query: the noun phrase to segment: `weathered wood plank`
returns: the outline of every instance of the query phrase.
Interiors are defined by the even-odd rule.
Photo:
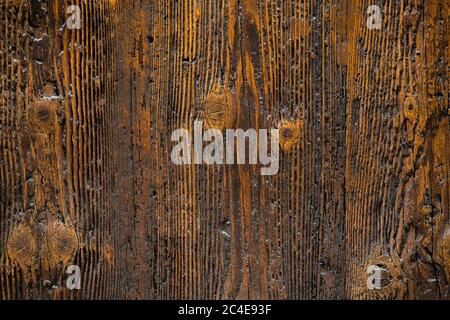
[[[448,299],[450,294],[450,215],[449,38],[449,1],[431,0],[370,1],[366,0],[297,0],[293,1],[233,0],[177,1],[151,0],[0,0],[0,299],[347,299]],[[205,128],[280,129],[280,168],[275,176],[260,176],[260,165],[176,165],[171,161],[172,131],[183,127],[193,133],[195,120],[202,120]],[[374,264],[386,269],[381,290],[369,290],[367,268]],[[80,291],[66,288],[67,266],[79,265],[82,277]],[[367,27],[369,5],[379,5],[382,15],[380,30]],[[81,8],[81,29],[69,29],[67,9],[71,4]]]
[[[113,257],[115,233],[111,206],[111,177],[110,154],[114,145],[110,139],[113,115],[110,108],[113,80],[109,71],[113,61],[112,29],[113,7],[109,1],[70,2],[81,7],[82,29],[69,31],[66,24],[66,12],[69,2],[60,0],[48,1],[1,1],[1,8],[1,121],[1,188],[0,299],[57,299],[115,297],[115,283],[112,278],[115,261]],[[80,291],[69,291],[66,287],[66,268],[71,264],[80,265],[82,273],[82,287]]]

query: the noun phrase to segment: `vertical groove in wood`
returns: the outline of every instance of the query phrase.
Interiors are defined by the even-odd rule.
[[[365,28],[354,28],[350,42],[351,51],[349,59],[354,67],[349,67],[348,80],[351,85],[347,105],[347,136],[346,201],[347,295],[352,298],[448,298],[448,281],[444,254],[446,228],[448,224],[448,160],[448,147],[440,144],[448,135],[448,97],[441,93],[448,90],[448,79],[443,66],[449,64],[442,45],[448,41],[448,23],[444,24],[445,3],[433,1],[407,1],[403,2],[389,2],[383,6],[385,28],[381,31],[373,32]],[[385,267],[390,275],[390,285],[382,290],[369,291],[365,285],[366,269],[370,265],[380,265]],[[368,6],[367,2],[352,1],[352,10],[359,12]]]
[[[1,148],[1,230],[0,299],[59,299],[76,298],[95,299],[115,296],[114,284],[110,277],[114,268],[114,256],[111,207],[107,203],[110,195],[107,191],[110,167],[109,157],[113,141],[106,141],[111,129],[108,117],[113,105],[106,102],[112,92],[106,72],[110,65],[112,34],[106,29],[112,14],[109,1],[87,2],[75,1],[82,9],[82,30],[70,30],[66,28],[68,1],[57,0],[52,1],[2,1],[2,30],[8,34],[1,42],[2,61]],[[79,265],[82,272],[82,291],[69,291],[66,287],[66,268],[72,264]]]
[[[94,299],[111,298],[144,299],[310,299],[449,298],[450,261],[449,110],[448,80],[449,46],[449,1],[427,0],[384,1],[336,0],[267,1],[263,0],[187,0],[181,1],[83,0],[0,0],[0,299]],[[195,120],[201,120],[207,128],[280,129],[280,168],[276,176],[261,177],[259,165],[174,165],[169,157],[174,146],[170,136],[175,129],[184,128],[192,133]],[[371,264],[386,267],[387,283],[381,290],[368,290],[366,270]],[[82,269],[82,289],[76,292],[65,289],[66,268],[73,263]],[[379,4],[382,10],[382,30],[370,30],[366,24],[368,5]],[[67,6],[74,4],[82,9],[82,29],[67,30]]]

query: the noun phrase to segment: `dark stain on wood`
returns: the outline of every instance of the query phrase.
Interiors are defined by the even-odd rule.
[[[0,0],[0,299],[450,299],[450,205],[449,36],[449,1],[431,0],[378,1],[383,13],[381,31],[366,28],[368,0],[326,1],[204,0],[168,1],[164,0],[24,1]],[[280,168],[277,175],[262,178],[254,165],[175,166],[170,160],[172,130],[192,127],[194,119],[202,119],[209,128],[280,128]],[[368,290],[366,269],[375,264],[385,268],[382,290]],[[82,271],[82,290],[69,291],[65,286],[67,265],[79,265]],[[73,4],[81,7],[82,29],[68,30],[66,8]]]

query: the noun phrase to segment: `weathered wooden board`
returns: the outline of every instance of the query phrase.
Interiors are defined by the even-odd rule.
[[[443,299],[450,299],[450,223],[449,0],[195,0],[0,0],[0,299]],[[196,118],[213,128],[280,128],[280,169],[275,176],[260,176],[260,165],[175,165],[171,160],[171,133],[178,128],[192,129]],[[381,290],[369,290],[367,268],[373,264],[387,269]],[[67,266],[81,266],[81,290],[66,289]],[[381,30],[367,27],[368,6],[377,5],[382,9]],[[72,5],[80,7],[81,29],[69,29],[67,8]]]

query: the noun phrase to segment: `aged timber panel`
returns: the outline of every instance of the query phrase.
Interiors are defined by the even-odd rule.
[[[290,0],[286,1],[250,0],[0,0],[0,299],[400,299],[450,299],[450,124],[448,79],[449,73],[449,0]],[[280,129],[279,173],[262,177],[259,165],[175,165],[171,159],[173,130],[183,128],[193,132],[196,119],[207,129]],[[385,269],[381,289],[369,290],[367,269],[373,264]],[[72,291],[66,288],[67,266],[81,267],[81,289]],[[370,29],[368,9],[373,4],[382,10],[380,29]],[[80,8],[80,28],[71,28],[68,10],[71,5]]]

